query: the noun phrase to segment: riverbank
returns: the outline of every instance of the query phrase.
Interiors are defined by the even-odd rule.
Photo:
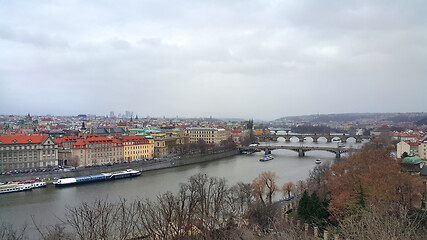
[[[5,175],[0,176],[0,182],[20,181],[39,178],[40,179],[48,179],[47,182],[52,182],[54,178],[69,177],[77,177],[97,174],[107,172],[118,171],[128,169],[134,169],[143,172],[151,171],[161,169],[170,168],[206,162],[217,160],[233,156],[239,154],[239,150],[232,150],[228,151],[224,151],[208,154],[194,156],[190,156],[181,158],[152,160],[146,161],[140,161],[109,166],[105,166],[88,168],[78,168],[74,170],[66,172],[59,171],[26,173],[23,174]]]

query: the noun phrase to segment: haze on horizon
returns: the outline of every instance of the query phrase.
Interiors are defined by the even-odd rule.
[[[129,110],[142,116],[191,117],[232,117],[271,120],[285,116],[322,113],[375,112],[422,112],[427,110],[427,67],[427,1],[317,1],[311,0],[273,1],[259,0],[211,1],[131,1],[86,1],[2,1],[0,9],[0,114],[34,114],[75,115],[81,113],[105,115],[111,111],[122,112]]]

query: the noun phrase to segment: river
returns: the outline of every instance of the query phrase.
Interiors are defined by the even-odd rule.
[[[0,221],[11,223],[15,226],[20,226],[27,222],[32,227],[31,218],[32,214],[37,221],[46,224],[52,224],[58,222],[56,217],[63,218],[67,207],[76,206],[83,202],[91,202],[97,199],[106,199],[110,201],[116,201],[121,198],[132,200],[139,198],[154,198],[158,195],[167,191],[177,192],[180,184],[186,182],[189,177],[198,173],[205,173],[210,176],[226,178],[229,186],[242,182],[249,183],[263,171],[272,171],[277,174],[279,187],[290,181],[296,182],[307,178],[310,170],[315,167],[315,160],[318,158],[322,159],[322,164],[328,161],[334,161],[335,154],[322,151],[308,151],[305,157],[298,157],[298,153],[288,150],[273,150],[274,160],[266,162],[259,161],[263,154],[262,152],[249,155],[239,155],[219,160],[203,163],[146,172],[135,178],[73,186],[61,188],[55,188],[52,184],[45,188],[22,192],[0,195]],[[315,144],[317,146],[331,146],[336,143],[318,142],[320,143],[303,143],[307,145]],[[356,147],[361,144],[350,143],[346,145]],[[301,144],[295,142],[287,143],[282,142],[277,144]],[[279,193],[276,197],[280,197]]]

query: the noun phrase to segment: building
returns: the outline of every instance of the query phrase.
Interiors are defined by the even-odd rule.
[[[188,128],[187,130],[186,128],[186,133],[189,137],[189,142],[192,143],[197,143],[201,141],[202,141],[207,144],[213,144],[218,145],[223,141],[227,140],[231,135],[230,132],[224,129],[210,128]]]
[[[395,132],[391,133],[392,140],[411,142],[417,142],[419,140],[420,136],[414,133],[399,132]]]
[[[72,153],[71,149],[67,149],[59,148],[58,151],[58,165],[63,166],[67,166],[72,163],[70,162],[69,164],[69,162],[72,158]]]
[[[80,140],[73,145],[71,149],[71,153],[72,161],[76,161],[79,163],[75,165],[81,167],[89,166],[111,164],[116,163],[120,163],[124,161],[124,157],[123,146],[122,142],[116,139],[105,137],[92,137],[90,138]]]
[[[424,141],[419,144],[421,145],[418,145],[418,156],[423,160],[427,160],[427,140]]]
[[[373,138],[379,137],[383,135],[389,135],[390,133],[390,131],[388,127],[386,126],[382,126],[379,128],[375,129],[371,131],[370,132],[370,136]]]
[[[408,155],[414,156],[418,155],[419,149],[419,143],[417,142],[405,141],[401,141],[396,145],[397,147],[397,151],[396,153],[398,158],[400,158],[405,151]]]
[[[152,139],[148,139],[142,136],[119,136],[121,137],[116,137],[116,139],[122,142],[124,150],[124,160],[129,162],[135,159],[137,159],[152,158],[154,154],[154,140]]]
[[[188,144],[189,140],[188,136],[186,136],[184,132],[167,132],[159,134],[154,134],[150,135],[154,138],[154,156],[156,157],[160,157],[169,155],[174,154],[179,154],[184,151],[185,145]]]
[[[411,172],[420,172],[422,167],[423,167],[423,163],[420,157],[416,156],[412,156],[408,157],[404,157],[406,158],[402,159],[401,166],[403,167],[404,171]]]
[[[128,134],[129,133],[127,129],[123,127],[108,127],[104,128],[89,128],[85,130],[85,133],[88,134],[93,133],[97,134],[101,136],[120,136],[124,134]]]
[[[89,133],[89,134],[80,135],[76,136],[65,136],[61,138],[55,139],[55,142],[58,143],[60,148],[69,149],[71,149],[74,144],[79,141],[83,139],[95,137],[101,137],[97,134],[93,133]]]
[[[396,155],[397,153],[397,158],[401,158],[402,155],[405,151],[409,156],[410,152],[410,145],[404,141],[400,141],[402,142],[397,143],[396,148],[397,148]]]
[[[54,142],[52,138],[48,135],[28,134],[22,134],[18,135],[0,135],[0,171],[4,172],[15,171],[25,171],[39,169],[43,169],[51,167],[56,167],[58,164],[58,144]]]

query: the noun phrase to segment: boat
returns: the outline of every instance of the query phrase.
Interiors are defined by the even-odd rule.
[[[321,164],[321,159],[316,159],[315,162],[317,164]]]
[[[347,146],[343,143],[340,143],[339,142],[338,147],[344,147]]]
[[[36,181],[32,184],[34,188],[38,188],[47,187],[47,183],[42,181]]]
[[[0,185],[0,194],[16,192],[32,190],[33,189],[33,185],[31,184],[24,184],[13,183],[9,184],[6,184]]]
[[[75,177],[77,178],[71,177],[63,178],[59,179],[55,182],[53,182],[55,186],[59,187],[61,186],[65,186],[77,184],[88,183],[102,181],[106,181],[132,177],[139,176],[141,175],[140,171],[135,170],[131,169],[127,169],[128,170],[107,173],[103,173],[95,175],[92,175],[80,177]]]
[[[269,161],[275,158],[271,155],[265,155],[264,157],[259,160],[259,161],[264,162],[265,161]]]
[[[42,181],[36,180],[28,180],[24,181],[16,182],[19,184],[29,184],[33,185],[33,188],[37,188],[46,187],[47,185],[47,183]]]
[[[141,174],[139,171],[131,169],[128,169],[124,171],[120,171],[109,173],[108,174],[108,179],[106,180],[113,180],[117,179],[133,177],[138,176],[142,175]]]

